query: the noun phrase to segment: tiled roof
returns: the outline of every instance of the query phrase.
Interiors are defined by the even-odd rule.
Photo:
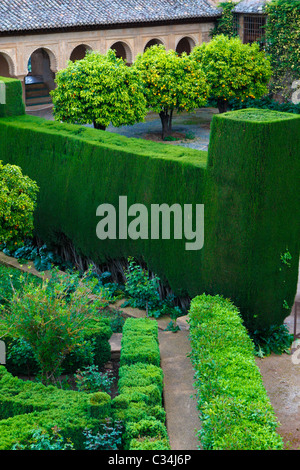
[[[0,32],[8,32],[76,27],[93,26],[106,26],[116,24],[126,24],[188,19],[220,16],[220,11],[207,0],[0,0]]]
[[[236,7],[234,8],[234,12],[239,13],[261,13],[263,8],[266,4],[266,0],[242,0],[242,1],[238,3]]]

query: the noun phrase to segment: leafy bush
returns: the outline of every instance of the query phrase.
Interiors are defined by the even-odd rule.
[[[41,370],[42,382],[54,381],[56,376],[60,373],[62,364],[68,354],[73,351],[84,338],[84,333],[87,328],[91,335],[91,322],[95,322],[95,318],[99,315],[98,310],[102,305],[102,301],[100,297],[91,303],[89,297],[91,290],[87,284],[80,284],[78,275],[67,276],[59,275],[53,270],[50,280],[45,278],[41,286],[31,283],[24,285],[22,291],[15,291],[8,306],[5,306],[2,321],[2,329],[6,327],[7,331],[15,338],[22,338],[30,345]]]
[[[6,242],[10,246],[18,246],[24,238],[32,233],[34,227],[33,220],[33,214],[35,209],[38,189],[36,182],[32,180],[27,176],[23,175],[21,168],[15,165],[5,164],[4,166],[0,160],[0,243]]]
[[[202,447],[209,450],[274,450],[283,448],[283,443],[276,429],[279,423],[275,415],[262,381],[261,375],[254,359],[254,346],[243,324],[238,310],[230,301],[218,296],[201,295],[193,299],[189,314],[191,349],[191,359],[195,372],[198,407],[201,421],[201,429],[198,434]]]
[[[260,50],[259,45],[255,42],[251,44],[243,44],[238,36],[229,38],[223,34],[214,37],[210,42],[199,45],[194,48],[191,54],[192,58],[201,64],[206,74],[212,90],[211,97],[215,99],[220,112],[225,112],[228,108],[228,102],[233,98],[243,101],[248,97],[259,98],[267,94],[269,81],[271,77],[271,72],[270,59],[266,56],[265,52]]]
[[[276,354],[288,353],[289,352],[294,339],[294,335],[290,334],[288,329],[286,325],[272,325],[270,327],[258,330],[253,331],[249,331],[249,335],[254,342],[255,350],[255,354],[260,357],[269,356],[272,352]]]
[[[48,433],[41,429],[37,429],[33,431],[31,437],[30,435],[27,444],[20,444],[16,443],[11,450],[44,450],[48,451],[66,450],[74,450],[73,444],[69,441],[65,441],[63,437],[59,433],[59,431],[55,426],[52,430],[52,434]]]
[[[103,424],[101,425],[101,429],[95,434],[90,430],[88,429],[84,431],[85,439],[85,450],[118,450],[122,445],[122,441],[123,427],[122,422],[118,421],[114,422],[111,418],[107,418]]]
[[[110,394],[114,379],[109,372],[104,373],[99,371],[98,366],[92,365],[84,368],[84,370],[77,370],[75,377],[76,385],[79,391],[84,391],[88,393],[92,393],[100,391]]]
[[[128,125],[143,121],[147,113],[146,106],[141,79],[134,69],[128,67],[122,59],[116,57],[116,52],[110,49],[105,55],[98,52],[88,53],[84,59],[74,62],[69,61],[67,67],[56,74],[56,81],[57,87],[51,93],[54,105],[53,112],[56,120],[80,124],[93,123],[95,128],[105,129],[110,123],[114,126]]]
[[[124,274],[126,279],[125,283],[124,294],[130,298],[121,305],[124,306],[130,305],[134,307],[146,310],[147,315],[157,318],[164,315],[168,315],[175,319],[182,314],[182,310],[178,307],[174,305],[174,300],[175,296],[169,295],[165,299],[161,299],[159,293],[159,284],[160,278],[156,275],[150,277],[149,272],[130,257],[128,260],[128,267]]]

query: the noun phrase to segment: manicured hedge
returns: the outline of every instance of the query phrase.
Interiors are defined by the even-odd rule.
[[[147,262],[148,268],[169,284],[175,294],[193,297],[200,293],[221,294],[232,299],[239,308],[244,318],[255,328],[281,323],[290,312],[297,286],[300,236],[299,218],[300,198],[296,176],[300,173],[300,117],[289,114],[248,109],[214,116],[212,123],[208,162],[207,153],[178,146],[156,143],[140,139],[130,139],[116,134],[80,126],[63,124],[26,115],[0,119],[0,157],[3,161],[19,165],[39,186],[38,205],[35,215],[36,234],[49,245],[60,244],[61,234],[71,240],[78,253],[97,263],[107,262],[132,256]],[[98,240],[96,233],[97,222],[96,209],[102,203],[112,204],[118,212],[120,195],[127,196],[128,207],[134,203],[144,204],[150,214],[151,204],[193,204],[205,204],[204,249],[189,252],[185,248],[185,240],[174,239],[171,231],[171,240],[132,239]],[[291,266],[283,265],[280,257],[287,251],[292,255]]]
[[[205,450],[274,450],[283,448],[283,442],[276,430],[279,424],[263,384],[262,377],[255,361],[253,344],[247,333],[238,310],[230,301],[219,296],[200,295],[193,299],[189,313],[191,352],[191,359],[195,373],[195,385],[198,408],[200,413],[201,427],[198,433],[201,446]]]
[[[166,415],[162,405],[163,377],[163,372],[160,366],[160,356],[158,344],[158,329],[156,320],[144,318],[128,318],[124,323],[121,347],[121,352],[118,387],[120,393],[112,400],[112,406],[115,419],[121,419],[125,426],[123,439],[125,450],[166,450],[170,448],[165,421]]]
[[[61,435],[65,438],[70,439],[73,443],[76,450],[83,449],[84,437],[83,432],[85,428],[99,429],[100,422],[110,414],[111,397],[105,393],[98,393],[90,394],[68,390],[63,390],[53,386],[47,386],[29,381],[24,381],[8,373],[4,366],[0,366],[0,450],[10,450],[15,443],[25,444],[34,428],[39,428],[48,432],[55,426],[59,427]]]
[[[203,268],[201,272],[204,285],[203,292],[213,295],[220,294],[233,300],[238,307],[250,330],[262,328],[275,324],[280,325],[290,312],[296,294],[299,263],[300,239],[300,199],[299,186],[300,164],[300,116],[268,110],[245,109],[214,116],[212,124],[205,194],[206,201],[205,214],[206,237],[202,257]],[[287,254],[291,258],[287,264],[283,259]]]
[[[0,77],[0,82],[5,83],[5,96],[6,100],[5,104],[0,104],[0,117],[12,116],[16,116],[25,114],[25,106],[22,97],[22,85],[20,81],[13,79],[4,77]]]

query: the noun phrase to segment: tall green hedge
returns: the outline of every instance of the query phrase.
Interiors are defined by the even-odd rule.
[[[25,106],[22,97],[22,85],[20,81],[10,78],[0,77],[0,84],[4,83],[5,87],[5,103],[0,104],[0,117],[13,116],[21,115],[25,114]]]
[[[37,182],[40,188],[35,219],[36,233],[49,245],[59,243],[61,233],[72,241],[78,253],[98,263],[130,256],[143,259],[151,270],[168,283],[176,294],[194,296],[200,293],[222,294],[233,299],[245,317],[256,324],[280,323],[289,314],[296,288],[299,253],[299,192],[296,179],[299,174],[300,118],[290,114],[252,110],[243,110],[214,116],[207,162],[207,153],[182,147],[129,138],[81,126],[64,124],[24,115],[0,119],[0,159],[20,166],[24,173]],[[197,251],[186,251],[184,239],[99,240],[96,235],[97,218],[96,209],[101,203],[109,203],[118,208],[119,196],[127,196],[129,206],[135,203],[145,204],[150,215],[151,204],[193,204],[205,204],[205,225],[204,248]],[[290,267],[281,260],[288,253],[292,256]]]
[[[232,299],[239,308],[249,324],[260,327],[282,322],[289,313],[296,293],[299,262],[300,234],[300,197],[299,186],[300,164],[300,120],[298,116],[266,110],[247,109],[216,116],[212,124],[207,173],[205,226],[209,228],[203,252],[203,273],[206,293],[221,294]]]

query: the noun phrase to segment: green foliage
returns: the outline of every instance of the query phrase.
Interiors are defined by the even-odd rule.
[[[154,275],[150,277],[149,272],[137,263],[133,258],[129,258],[128,268],[125,272],[125,279],[126,277],[124,295],[129,296],[129,300],[125,301],[122,306],[130,305],[137,308],[146,309],[147,315],[157,318],[164,315],[168,315],[174,318],[182,315],[182,310],[178,307],[174,305],[174,296],[169,296],[164,299],[161,299],[159,293],[159,282],[160,280],[158,276]]]
[[[72,443],[68,441],[65,442],[64,438],[59,434],[59,431],[55,426],[52,430],[52,434],[48,433],[43,430],[39,429],[32,431],[32,435],[30,436],[27,444],[20,444],[16,443],[11,450],[42,450],[46,451],[69,450],[74,450],[74,447]]]
[[[270,327],[258,330],[253,331],[249,331],[249,334],[254,343],[255,347],[255,354],[259,357],[264,357],[269,355],[272,353],[279,354],[285,353],[289,353],[292,344],[294,340],[294,335],[290,334],[287,326],[283,324],[284,325],[271,325]]]
[[[82,370],[77,370],[75,376],[76,386],[79,391],[84,391],[88,393],[94,393],[100,391],[110,394],[114,379],[109,372],[104,373],[99,371],[99,366],[93,365],[91,366],[87,366]]]
[[[91,321],[98,316],[98,310],[102,304],[102,299],[100,298],[91,303],[89,299],[90,289],[87,284],[80,284],[78,275],[69,276],[66,285],[66,276],[60,275],[53,271],[50,280],[46,279],[38,287],[35,282],[24,285],[22,291],[15,291],[9,304],[3,313],[2,326],[6,324],[6,329],[14,338],[22,338],[30,345],[41,370],[41,379],[45,382],[54,381],[56,376],[60,373],[62,364],[67,355],[84,339],[84,332],[87,327],[91,331]]]
[[[234,300],[243,314],[253,318],[255,314],[267,324],[281,323],[289,311],[282,308],[284,300],[292,306],[298,274],[296,270],[296,255],[299,251],[299,226],[294,214],[299,213],[299,193],[295,176],[299,171],[299,121],[291,113],[280,122],[277,113],[266,115],[264,109],[253,112],[235,112],[221,119],[221,115],[214,115],[209,150],[209,165],[206,153],[183,147],[128,138],[112,133],[100,132],[86,127],[43,120],[31,115],[0,119],[0,150],[2,161],[19,165],[40,187],[38,205],[35,212],[35,232],[49,246],[59,243],[61,233],[71,240],[76,252],[100,265],[110,260],[122,260],[132,256],[143,261],[161,280],[162,284],[167,283],[176,296],[194,296],[202,292],[222,294]],[[138,201],[149,209],[151,204],[196,204],[205,204],[205,241],[203,250],[189,251],[185,250],[185,240],[176,240],[171,232],[171,240],[117,239],[98,240],[95,231],[97,222],[96,211],[99,204],[109,203],[118,208],[120,194],[127,195],[128,207]],[[293,259],[292,266],[288,273],[278,271],[279,256],[288,245]]]
[[[110,412],[111,398],[105,393],[98,393],[94,394],[60,389],[51,385],[47,386],[29,381],[24,381],[13,376],[7,372],[4,366],[0,366],[0,450],[11,450],[16,443],[21,446],[29,443],[32,438],[32,433],[36,428],[52,436],[52,429],[56,427],[64,440],[70,440],[76,450],[84,449],[84,438],[83,431],[87,428],[97,431],[102,420],[108,416]]]
[[[132,450],[136,448],[149,449],[170,449],[169,441],[165,424],[165,412],[162,406],[163,372],[159,365],[160,359],[158,344],[158,327],[156,321],[145,318],[128,318],[123,328],[118,388],[119,386],[119,394],[112,401],[113,415],[118,419],[122,419],[125,427],[123,438],[125,450]],[[129,358],[130,343],[132,346],[131,353]],[[136,348],[136,355],[132,354]],[[144,344],[148,344],[145,350]]]
[[[271,87],[271,92],[281,94],[286,100],[291,98],[291,85],[294,80],[299,80],[300,74],[300,50],[299,46],[300,38],[300,0],[273,0],[266,5],[266,12],[268,16],[268,20],[266,26],[266,52],[270,55],[273,72]]]
[[[283,442],[276,430],[279,424],[263,384],[260,372],[254,360],[254,346],[244,326],[238,309],[228,300],[218,296],[201,295],[192,300],[189,316],[191,349],[191,360],[195,371],[198,408],[200,413],[201,427],[198,434],[202,447],[206,450],[274,450],[283,448]]]
[[[249,331],[260,330],[272,325],[281,325],[290,312],[284,306],[284,300],[289,306],[293,305],[297,283],[299,265],[300,221],[292,215],[300,212],[300,202],[295,175],[300,173],[300,161],[298,157],[300,146],[300,120],[298,115],[261,109],[249,109],[215,115],[212,123],[207,174],[206,211],[206,227],[211,233],[206,239],[202,254],[202,261],[205,267],[203,273],[205,284],[203,291],[212,295],[221,294],[233,300],[240,310]],[[291,257],[289,269],[282,263],[281,258],[288,248]],[[291,193],[295,196],[288,202]]]
[[[257,43],[247,44],[243,44],[239,37],[235,37],[229,38],[223,34],[213,37],[210,42],[199,45],[194,48],[191,54],[192,59],[199,63],[206,75],[207,80],[211,87],[211,97],[216,100],[220,112],[225,112],[228,108],[228,101],[234,98],[242,102],[249,97],[252,98],[259,98],[267,94],[269,81],[271,77],[271,70],[270,61],[263,50],[262,52]]]
[[[95,434],[90,430],[88,429],[84,431],[85,439],[85,450],[117,450],[121,448],[122,442],[123,427],[122,422],[118,421],[113,421],[108,417],[102,425],[101,424],[101,429]]]
[[[35,182],[31,180],[28,176],[23,175],[22,170],[18,166],[9,164],[3,165],[0,160],[0,243],[5,242],[11,246],[18,246],[24,238],[32,233],[33,229],[33,215],[36,205],[38,187]]]
[[[228,37],[234,37],[238,35],[238,31],[234,16],[233,9],[236,5],[236,2],[230,0],[223,2],[219,3],[218,7],[222,9],[222,13],[221,17],[217,18],[214,28],[210,32],[210,36],[213,37],[222,34],[226,35]]]
[[[276,111],[296,114],[300,114],[300,104],[294,104],[290,102],[280,103],[276,101],[269,96],[265,96],[259,99],[248,98],[242,102],[236,99],[230,100],[229,105],[231,110],[236,110],[246,108],[267,109]]]
[[[166,51],[164,45],[156,45],[147,49],[144,53],[137,56],[132,67],[139,72],[144,84],[144,91],[148,107],[160,115],[162,123],[162,136],[163,140],[171,131],[172,127],[172,117],[174,109],[178,112],[187,111],[191,111],[202,106],[206,103],[209,92],[209,86],[201,67],[197,64],[186,54],[178,55],[175,51],[171,50]]]
[[[5,84],[5,104],[0,104],[0,118],[2,117],[17,116],[25,114],[25,105],[23,101],[22,85],[21,81],[10,78],[4,77],[0,77],[0,81]]]
[[[51,94],[54,106],[53,111],[56,120],[80,124],[93,123],[95,127],[105,129],[110,123],[116,127],[133,124],[144,120],[146,113],[146,104],[140,78],[133,68],[128,67],[122,59],[117,58],[114,50],[109,50],[105,55],[95,52],[88,53],[84,59],[73,62],[69,60],[67,68],[59,71],[56,75],[56,82],[57,86]]]

